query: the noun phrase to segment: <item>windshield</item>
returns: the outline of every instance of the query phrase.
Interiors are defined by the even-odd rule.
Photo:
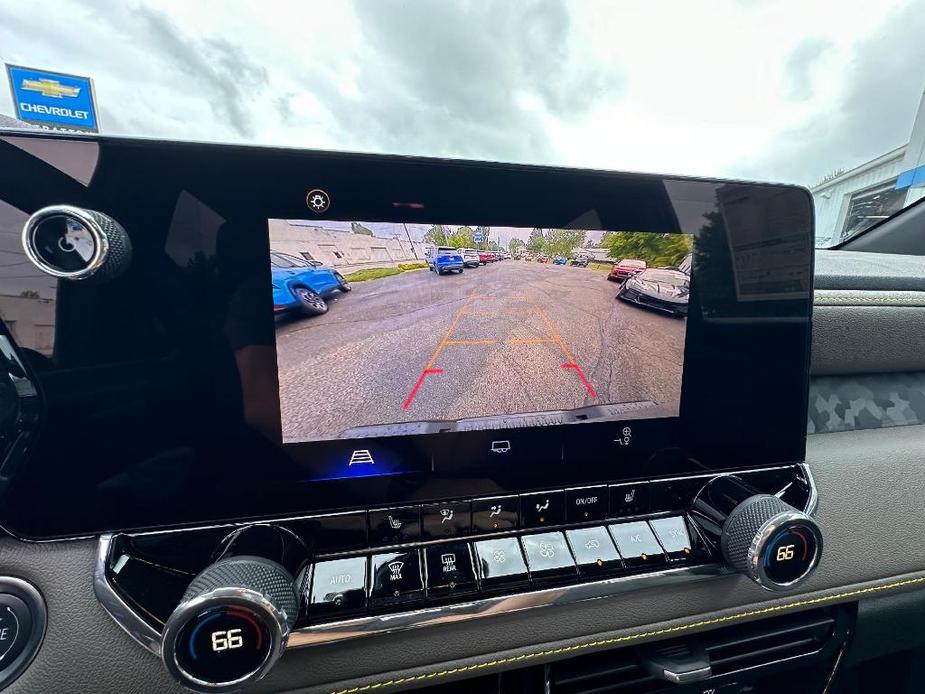
[[[687,279],[685,275],[678,271],[656,270],[647,270],[636,277],[640,280],[654,282],[664,282],[678,285],[687,283]]]
[[[925,195],[925,12],[920,1],[867,2],[775,0],[722,0],[707,13],[698,3],[625,3],[557,0],[411,3],[397,0],[289,4],[284,11],[268,11],[259,4],[230,1],[215,7],[167,0],[89,5],[73,0],[0,3],[0,53],[10,87],[0,89],[0,126],[47,123],[57,118],[107,134],[463,158],[797,183],[809,187],[816,205],[817,246],[831,246],[895,214]]]

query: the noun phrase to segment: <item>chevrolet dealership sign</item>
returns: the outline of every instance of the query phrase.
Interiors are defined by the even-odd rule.
[[[98,132],[99,130],[92,80],[88,77],[83,77],[11,65],[6,65],[17,118],[27,123],[53,128]]]

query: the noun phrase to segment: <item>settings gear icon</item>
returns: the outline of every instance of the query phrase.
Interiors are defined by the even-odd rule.
[[[330,206],[330,197],[326,192],[320,189],[311,189],[306,196],[306,203],[309,209],[318,214],[324,213]]]

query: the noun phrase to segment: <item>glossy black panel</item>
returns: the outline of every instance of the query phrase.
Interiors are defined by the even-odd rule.
[[[0,522],[16,535],[33,538],[72,536],[113,529],[150,528],[232,519],[307,514],[320,510],[380,508],[668,475],[800,461],[804,452],[806,374],[812,273],[812,206],[807,191],[789,187],[480,163],[21,133],[0,135],[0,245],[7,259],[0,269],[0,314],[43,406],[38,420],[22,376],[6,377],[13,388],[0,387],[2,447],[11,453],[0,467]],[[694,253],[680,418],[566,425],[521,431],[503,430],[280,445],[279,403],[268,256],[267,219],[305,219],[307,191],[321,187],[331,195],[327,219],[423,223],[450,219],[488,225],[693,233]],[[134,246],[131,267],[119,278],[99,283],[56,281],[27,264],[18,235],[30,213],[56,203],[103,211],[123,224]],[[390,473],[374,477],[354,454],[366,451]],[[492,441],[511,441],[510,454],[492,453]]]

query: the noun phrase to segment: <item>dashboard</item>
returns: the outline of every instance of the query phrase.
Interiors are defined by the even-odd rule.
[[[909,462],[908,480],[922,475],[909,459],[923,433],[848,432],[830,443],[806,432],[859,428],[809,370],[844,315],[820,314],[814,276],[812,199],[794,186],[413,158],[6,132],[0,138],[0,309],[4,366],[0,514],[12,567],[0,581],[0,603],[12,617],[8,655],[0,636],[0,684],[33,689],[71,660],[62,644],[90,623],[107,645],[107,665],[140,661],[139,671],[101,675],[90,688],[353,692],[462,682],[461,686],[509,691],[581,691],[571,667],[600,678],[594,654],[629,654],[627,691],[744,691],[812,666],[806,691],[833,674],[855,629],[860,596],[916,587],[921,553],[912,542],[884,558],[875,537],[858,538],[847,514],[885,513],[883,480],[864,464],[864,441],[875,440]],[[762,628],[810,635],[767,661],[731,642],[723,629],[757,620]],[[575,250],[605,243],[625,258],[604,263]],[[563,250],[554,259],[531,249],[540,241]],[[897,390],[866,369],[866,387]],[[74,577],[81,582],[79,605],[66,597]],[[792,612],[804,622],[776,626]],[[780,638],[758,630],[751,642]],[[844,303],[833,286],[828,305]]]

